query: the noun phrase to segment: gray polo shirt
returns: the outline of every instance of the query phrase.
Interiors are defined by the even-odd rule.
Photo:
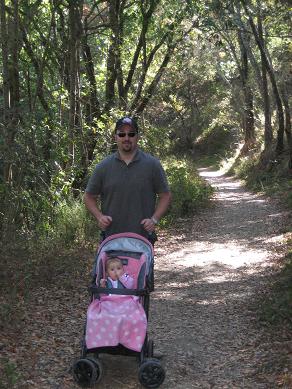
[[[96,165],[94,172],[90,178],[85,191],[94,195],[100,195],[101,203],[101,210],[103,214],[111,216],[113,220],[106,232],[106,236],[123,232],[134,232],[147,237],[147,233],[141,225],[141,221],[146,218],[151,218],[154,212],[156,203],[156,195],[165,192],[169,192],[169,189],[165,173],[158,159],[140,150],[138,150],[134,158],[128,165],[120,159],[118,152],[109,156]]]

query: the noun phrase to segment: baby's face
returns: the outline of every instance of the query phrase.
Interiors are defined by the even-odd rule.
[[[113,280],[117,280],[123,273],[123,267],[122,263],[116,262],[114,262],[110,264],[107,269],[108,276]]]

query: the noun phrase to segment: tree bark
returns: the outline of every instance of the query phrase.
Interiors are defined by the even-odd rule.
[[[69,105],[68,136],[69,140],[68,149],[70,166],[73,166],[75,162],[75,155],[76,139],[77,127],[80,123],[79,100],[79,54],[81,34],[81,14],[82,0],[75,1],[71,0],[69,2],[69,32],[70,36],[69,41]]]
[[[171,59],[175,46],[171,45],[172,46],[169,46],[163,61],[159,69],[154,78],[147,89],[143,97],[136,107],[132,104],[131,111],[133,111],[137,115],[141,114],[144,110],[152,97],[155,90],[168,64]]]
[[[5,183],[9,185],[13,185],[13,174],[12,169],[14,157],[13,156],[15,141],[15,137],[17,133],[20,116],[19,110],[20,98],[19,65],[19,17],[18,0],[12,0],[12,15],[6,13],[5,0],[1,0],[0,6],[1,18],[2,51],[3,63],[3,98],[4,102],[3,109],[3,130],[4,152],[4,157],[3,178]]]
[[[3,118],[4,124],[9,117],[10,99],[10,85],[9,76],[8,55],[9,57],[8,50],[8,39],[7,22],[5,6],[5,0],[0,0],[1,24],[1,35],[2,63],[3,85]]]
[[[142,18],[143,18],[142,22],[142,26],[138,42],[131,64],[127,77],[124,89],[124,99],[127,103],[128,98],[128,94],[132,81],[135,70],[137,66],[138,60],[142,47],[146,45],[146,36],[153,12],[154,12],[159,2],[159,0],[151,0],[151,2],[148,10],[146,11],[143,10],[143,4],[141,3]]]
[[[280,96],[273,69],[271,64],[269,60],[265,49],[262,44],[256,27],[245,0],[240,0],[241,3],[248,17],[249,23],[251,27],[256,42],[262,56],[263,63],[266,68],[267,72],[269,75],[272,86],[273,91],[277,107],[278,119],[278,124],[277,139],[276,152],[280,154],[283,152],[284,146],[284,115],[282,103]]]
[[[119,39],[117,34],[119,34],[118,27],[118,22],[119,8],[120,0],[109,0],[109,14],[111,33],[110,44],[108,52],[107,65],[107,73],[106,86],[105,99],[106,101],[105,106],[105,110],[109,111],[114,104],[115,94],[115,85],[117,78],[116,58],[119,54],[118,47],[118,39]]]
[[[241,54],[241,63],[240,70],[244,99],[244,114],[243,118],[245,138],[245,143],[243,148],[245,152],[250,149],[254,145],[255,139],[255,133],[253,105],[253,94],[252,90],[250,86],[249,73],[249,65],[247,52],[244,45],[242,36],[243,32],[238,32],[238,37]]]
[[[288,96],[286,84],[284,82],[281,88],[281,93],[284,107],[285,111],[285,132],[288,146],[289,154],[289,158],[288,165],[289,169],[292,169],[292,139],[291,118],[291,113]]]
[[[268,88],[267,71],[265,64],[264,57],[261,51],[261,58],[262,80],[262,92],[264,108],[264,117],[265,119],[264,124],[265,128],[264,133],[264,140],[265,150],[269,150],[272,145],[273,137],[271,119],[270,101]],[[264,49],[265,45],[263,35],[263,28],[262,23],[261,8],[258,3],[258,15],[257,19],[258,23],[259,38]]]

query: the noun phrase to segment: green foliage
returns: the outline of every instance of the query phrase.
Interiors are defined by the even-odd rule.
[[[221,124],[220,125],[214,124],[210,125],[207,129],[205,129],[195,142],[194,151],[195,158],[199,158],[201,161],[201,155],[206,155],[208,160],[217,166],[219,166],[221,160],[227,159],[233,154],[236,147],[236,143],[238,140],[238,129],[231,126],[226,123],[225,125]]]
[[[20,116],[15,123],[5,123],[7,113],[2,112],[3,137],[0,141],[0,175],[3,180],[6,163],[11,162],[10,184],[0,182],[0,222],[3,229],[16,229],[24,233],[68,241],[85,240],[87,232],[91,235],[90,228],[86,225],[83,207],[78,197],[83,190],[93,160],[98,161],[112,150],[112,130],[116,118],[126,113],[133,112],[147,94],[147,88],[157,76],[167,50],[178,42],[174,51],[170,53],[173,59],[162,74],[159,93],[155,92],[141,117],[142,126],[141,144],[144,149],[163,158],[170,154],[183,154],[189,150],[210,155],[207,160],[213,162],[225,157],[230,135],[239,125],[243,107],[239,71],[231,46],[239,58],[239,49],[236,37],[237,18],[231,5],[218,0],[203,2],[178,2],[174,0],[157,1],[151,16],[148,12],[150,2],[132,2],[121,8],[118,43],[118,50],[112,50],[108,3],[86,1],[80,21],[83,31],[80,42],[70,29],[69,8],[74,2],[19,2],[19,17],[22,30],[19,54],[17,58],[20,100],[16,105]],[[287,5],[271,1],[262,6],[264,27],[270,32],[264,37],[279,81],[286,83],[289,73],[289,11]],[[70,103],[71,79],[70,59],[72,46],[71,38],[75,38],[80,56],[78,61],[78,101],[74,110]],[[137,47],[143,24],[149,14],[149,23],[127,93],[119,94],[121,86],[125,86]],[[169,173],[174,186],[183,185],[192,180],[185,172],[174,166],[173,176]],[[186,188],[187,200],[173,207],[185,212],[193,208],[191,199],[199,197],[193,189]],[[254,75],[251,68],[250,81],[255,93],[255,111],[260,119],[261,112]],[[251,34],[249,43],[255,56],[259,61],[259,54]],[[109,77],[111,65],[114,75],[124,79],[111,83]],[[261,187],[267,188],[268,177],[261,176],[258,181]],[[78,113],[71,128],[70,114],[76,109]],[[291,193],[285,189],[287,203],[292,204]],[[241,172],[250,172],[248,165],[254,161],[247,161]],[[1,72],[0,84],[10,83]],[[6,8],[7,20],[12,6],[11,0]],[[0,64],[1,70],[5,62],[1,51]],[[8,52],[12,64],[15,56]],[[196,19],[195,28],[190,27]],[[9,51],[13,45],[8,44]]]
[[[15,363],[10,361],[7,359],[1,358],[1,374],[2,372],[0,379],[0,389],[10,389],[14,388],[20,378],[19,375],[17,367]]]
[[[169,151],[171,146],[170,134],[170,130],[167,128],[155,126],[151,126],[148,122],[144,130],[141,131],[139,143],[142,149],[147,152],[151,153],[152,155],[156,155],[163,159],[164,159],[169,155]]]
[[[292,184],[292,177],[287,167],[288,161],[288,157],[283,156],[283,159],[269,161],[266,167],[262,167],[260,160],[260,156],[258,152],[254,153],[250,153],[248,156],[240,158],[232,169],[232,172],[245,181],[247,187],[255,191],[262,192],[273,197],[277,198],[288,208],[292,209],[292,194],[291,190]]]
[[[171,191],[173,196],[172,201],[171,210],[165,218],[165,225],[173,223],[180,217],[191,216],[204,205],[205,207],[213,193],[213,188],[200,177],[192,164],[186,160],[182,160],[168,159],[164,165],[169,182]]]
[[[292,248],[291,248],[285,259],[285,265],[278,274],[268,294],[262,303],[261,312],[261,319],[273,325],[276,325],[283,321],[287,322],[292,329]],[[290,241],[290,247],[292,247],[292,241]]]
[[[50,229],[46,238],[46,239],[70,246],[73,243],[80,244],[84,244],[90,241],[98,242],[100,231],[96,222],[89,214],[86,210],[81,198],[76,199],[69,197],[68,199],[61,202],[56,206],[55,211],[54,222],[50,225]]]

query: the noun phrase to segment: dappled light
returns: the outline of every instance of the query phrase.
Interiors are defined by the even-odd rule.
[[[146,291],[155,287],[150,297],[149,332],[154,347],[147,337],[139,358],[127,359],[120,355],[100,356],[106,366],[104,379],[97,383],[96,360],[88,359],[84,370],[79,384],[104,389],[141,389],[137,375],[145,361],[163,356],[166,378],[160,389],[257,389],[292,388],[291,333],[292,266],[287,240],[291,244],[292,170],[291,97],[291,8],[289,0],[188,1],[152,0],[70,0],[0,0],[0,309],[0,389],[78,389],[74,366],[76,357],[87,355],[80,343],[84,332],[95,251],[103,237],[128,232],[141,234],[153,242],[156,231],[154,278],[147,279],[147,271],[152,268],[152,261],[139,275],[139,286],[144,279]],[[135,294],[149,307],[143,291]],[[280,323],[276,330],[271,326]]]
[[[217,189],[213,200],[214,206],[200,214],[191,221],[183,220],[180,225],[182,233],[175,238],[170,250],[162,241],[158,243],[155,275],[156,285],[152,303],[152,333],[157,336],[157,328],[161,328],[158,337],[159,348],[169,355],[174,346],[182,365],[187,366],[186,373],[203,386],[214,376],[215,387],[224,382],[227,388],[231,382],[236,382],[235,387],[241,387],[241,378],[244,377],[246,387],[257,387],[257,367],[258,355],[262,356],[262,363],[268,359],[264,351],[273,349],[269,336],[265,338],[264,328],[259,327],[254,300],[262,294],[266,287],[268,274],[276,258],[281,255],[283,236],[281,229],[286,216],[285,211],[280,211],[263,196],[253,194],[244,190],[238,181],[231,177],[225,177],[217,172],[205,170],[203,174]],[[277,363],[271,356],[269,363]],[[169,358],[168,363],[173,366]]]

